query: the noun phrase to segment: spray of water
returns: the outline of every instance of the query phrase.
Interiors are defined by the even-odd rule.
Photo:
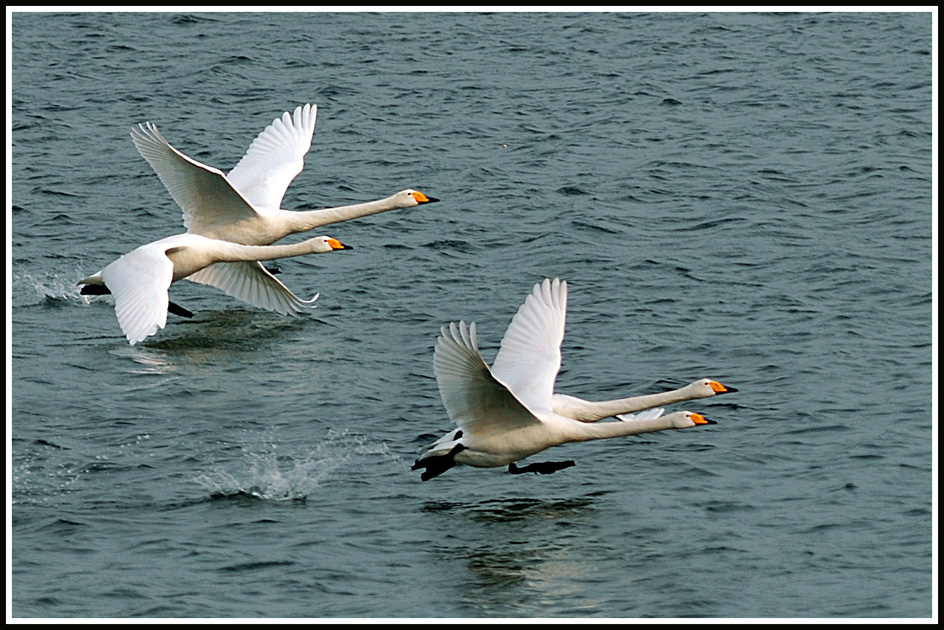
[[[400,456],[390,453],[385,443],[371,440],[364,436],[344,432],[329,431],[327,437],[310,446],[302,447],[291,446],[294,453],[286,453],[285,447],[273,444],[243,448],[243,460],[195,477],[194,481],[214,497],[245,496],[277,501],[300,501],[317,492],[320,487],[344,469],[376,468],[377,461],[399,462]]]

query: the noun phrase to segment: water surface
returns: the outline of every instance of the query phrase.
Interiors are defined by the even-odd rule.
[[[17,617],[923,617],[931,616],[931,14],[800,14],[20,13],[13,15],[12,222],[12,614]],[[198,313],[131,348],[119,330],[110,298],[85,299],[74,284],[135,246],[182,231],[180,212],[128,138],[133,123],[155,121],[172,144],[194,158],[228,171],[272,118],[307,101],[320,107],[312,151],[283,204],[304,210],[369,200],[412,186],[443,202],[323,228],[354,251],[282,261],[283,281],[301,296],[322,294],[312,315],[293,319],[254,309],[208,287],[178,282],[173,299]],[[685,405],[719,422],[710,428],[563,446],[550,453],[578,465],[547,477],[459,467],[425,484],[409,469],[418,448],[450,428],[432,372],[432,352],[440,326],[454,320],[476,321],[487,361],[533,283],[559,276],[571,285],[559,391],[593,399],[664,391],[705,376],[720,379],[740,393]]]

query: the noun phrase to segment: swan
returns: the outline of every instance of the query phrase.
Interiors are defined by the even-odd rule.
[[[666,392],[626,398],[595,402],[585,400],[569,395],[555,393],[552,398],[552,408],[555,413],[583,422],[595,422],[605,418],[665,405],[737,392],[737,388],[726,386],[718,381],[705,378],[693,382],[684,387]]]
[[[537,283],[512,320],[501,342],[501,349],[490,369],[478,350],[475,322],[467,327],[464,321],[443,327],[435,348],[433,363],[439,391],[448,415],[458,427],[428,446],[412,466],[412,470],[424,469],[420,477],[424,482],[459,464],[480,467],[508,466],[508,472],[515,474],[527,472],[549,474],[573,465],[573,461],[536,463],[518,468],[517,461],[551,447],[570,442],[610,438],[656,431],[688,428],[716,423],[697,413],[682,411],[665,415],[661,407],[633,415],[621,415],[615,422],[585,423],[554,412],[552,398],[554,383],[561,364],[560,346],[564,335],[567,294],[567,283],[556,279]]]
[[[290,183],[303,169],[304,157],[310,149],[317,113],[317,105],[306,104],[276,119],[255,138],[244,156],[228,174],[188,157],[170,145],[150,121],[132,128],[131,137],[139,152],[155,171],[173,198],[183,211],[183,223],[189,233],[247,245],[268,245],[292,233],[307,231],[320,226],[402,208],[408,208],[440,201],[417,190],[407,189],[380,200],[359,204],[309,211],[282,210],[281,202]],[[189,280],[222,288],[233,283],[250,272],[246,266],[261,267],[260,263],[217,263],[189,276]]]
[[[80,280],[81,294],[90,295],[110,293],[114,296],[116,314],[119,324],[132,346],[166,326],[167,312],[179,307],[169,304],[168,289],[172,283],[219,262],[252,262],[343,250],[352,248],[331,237],[321,236],[291,245],[249,246],[187,233],[172,236],[143,245],[122,256],[91,276]],[[318,295],[307,301],[299,298],[260,265],[246,267],[247,273],[237,278],[238,282],[219,287],[231,295],[260,307],[284,313],[299,311],[316,300]]]

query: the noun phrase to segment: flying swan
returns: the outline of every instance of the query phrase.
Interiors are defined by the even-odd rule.
[[[551,447],[570,442],[617,437],[671,429],[681,429],[716,423],[697,413],[684,411],[663,415],[663,408],[651,409],[639,414],[618,416],[619,421],[598,423],[581,422],[555,412],[553,406],[553,388],[561,363],[560,347],[564,336],[567,293],[567,282],[546,279],[536,285],[514,317],[501,342],[501,348],[491,368],[485,363],[478,349],[475,322],[467,327],[464,321],[442,328],[434,353],[434,370],[443,403],[450,418],[458,427],[431,444],[412,466],[413,470],[424,469],[420,478],[425,482],[458,464],[480,467],[508,466],[508,472],[515,474],[529,472],[547,474],[574,465],[573,461],[535,463],[519,468],[516,461]]]
[[[171,284],[215,263],[248,263],[311,254],[325,253],[352,248],[331,237],[321,236],[290,245],[254,246],[237,244],[193,234],[178,234],[138,247],[114,261],[95,274],[80,281],[81,293],[87,295],[113,294],[115,301],[115,310],[119,324],[132,346],[166,326],[168,311],[193,315],[169,301],[168,291]],[[219,287],[231,295],[259,307],[280,312],[298,311],[315,301],[318,295],[309,300],[300,299],[260,265],[254,267],[247,264],[242,274],[231,276],[232,282]]]
[[[173,198],[183,211],[183,221],[188,233],[248,245],[268,245],[292,233],[308,231],[320,226],[402,208],[407,208],[439,201],[416,190],[407,189],[386,198],[366,203],[309,211],[282,210],[281,202],[290,183],[303,170],[304,158],[310,149],[318,106],[307,104],[277,118],[256,137],[239,163],[228,174],[188,157],[169,144],[154,125],[147,122],[131,129],[132,139],[139,152],[153,168]],[[262,267],[258,262],[216,263],[190,276],[189,280],[222,288],[248,272],[247,267]]]

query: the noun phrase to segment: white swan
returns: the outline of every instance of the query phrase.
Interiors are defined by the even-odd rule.
[[[239,163],[226,176],[219,170],[188,157],[171,146],[150,121],[131,129],[132,139],[140,154],[148,161],[183,212],[183,221],[188,233],[249,245],[268,245],[292,233],[307,231],[320,226],[396,209],[407,208],[439,201],[416,190],[408,189],[373,202],[309,211],[293,211],[281,209],[280,205],[289,184],[303,169],[304,157],[310,149],[318,106],[307,104],[296,108],[292,117],[286,111],[256,137]],[[188,280],[224,288],[248,273],[245,263],[218,263],[190,276]],[[262,267],[257,263],[248,263],[255,267]]]
[[[584,422],[595,422],[605,418],[685,401],[705,398],[738,391],[738,389],[724,385],[718,381],[705,378],[691,383],[685,387],[661,393],[596,402],[589,401],[565,394],[553,394],[552,407],[555,413]]]
[[[535,463],[519,469],[514,462],[548,448],[569,442],[608,438],[671,429],[680,429],[716,423],[695,412],[685,411],[664,415],[661,408],[634,415],[621,416],[617,422],[585,423],[561,415],[553,410],[552,391],[561,362],[560,347],[564,334],[567,293],[567,282],[545,280],[536,285],[514,317],[501,343],[501,349],[490,370],[478,350],[474,323],[467,329],[465,322],[443,327],[434,352],[434,370],[442,400],[449,416],[459,426],[428,447],[412,466],[412,470],[425,469],[420,478],[425,482],[457,464],[479,467],[509,466],[510,473],[532,472],[546,474],[574,465],[572,461]]]
[[[168,289],[172,283],[218,262],[251,262],[350,249],[335,238],[320,236],[296,244],[265,246],[247,246],[191,234],[179,234],[141,246],[117,259],[95,274],[80,281],[83,295],[110,293],[114,295],[116,315],[120,326],[132,345],[165,327],[169,306]],[[297,311],[314,302],[318,295],[307,301],[297,297],[260,265],[247,267],[245,275],[233,278],[236,282],[220,287],[232,296],[260,307],[285,313]]]

